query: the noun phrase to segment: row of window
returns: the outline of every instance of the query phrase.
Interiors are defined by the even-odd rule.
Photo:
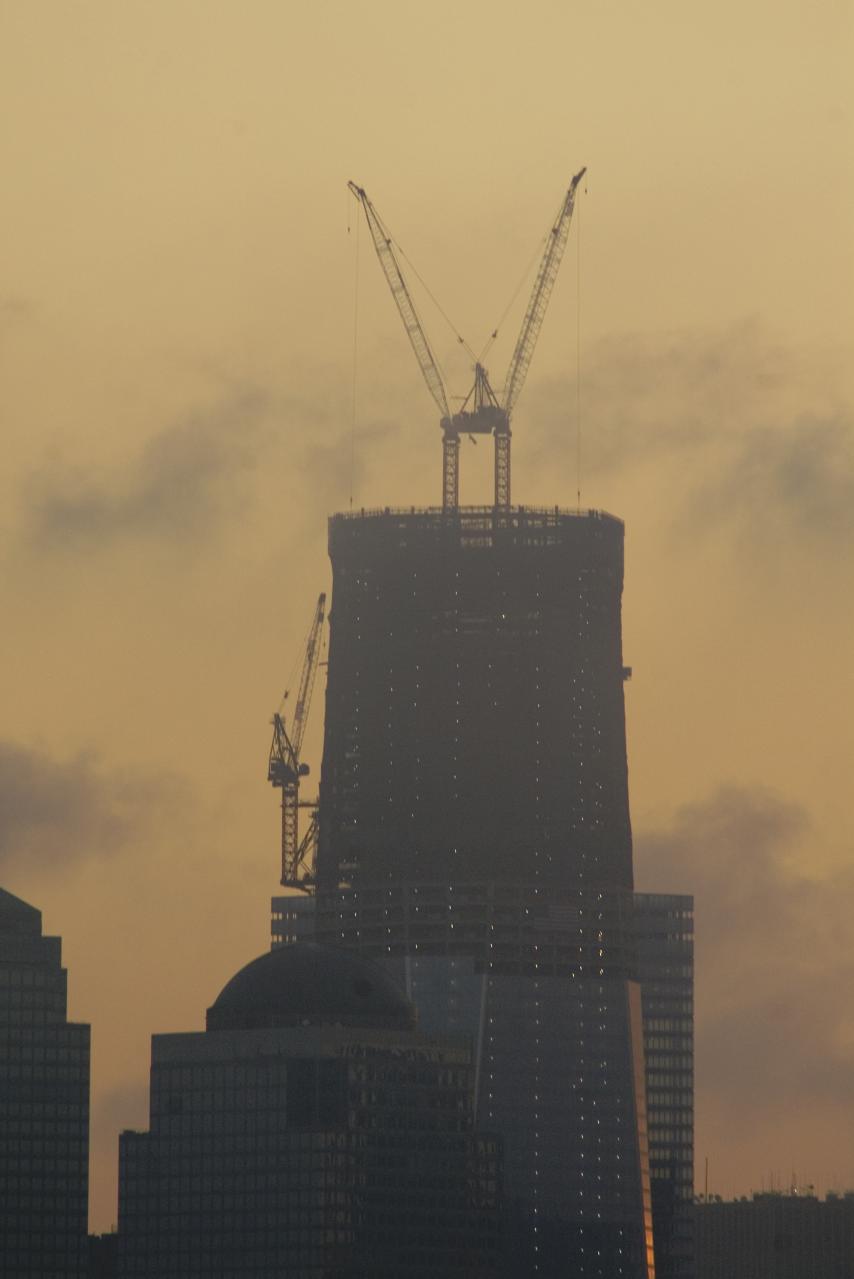
[[[47,1045],[56,1044],[60,1046],[71,1045],[88,1049],[90,1027],[82,1023],[68,1023],[61,1017],[53,1017],[41,1021],[35,1026],[32,1021],[24,1026],[19,1018],[12,1025],[4,1024],[0,1016],[0,1057],[5,1056],[9,1050],[23,1046],[25,1051],[27,1045]]]
[[[0,962],[0,987],[15,986],[21,986],[41,988],[46,986],[61,989],[65,988],[65,975],[62,969],[47,967],[16,965],[12,966]]]

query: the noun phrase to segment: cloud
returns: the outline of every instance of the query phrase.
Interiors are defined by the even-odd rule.
[[[146,443],[137,457],[119,473],[101,474],[82,469],[57,473],[53,464],[31,477],[28,489],[29,538],[41,550],[77,549],[98,550],[122,539],[136,537],[165,539],[171,542],[194,541],[214,530],[223,520],[237,516],[243,505],[242,477],[256,465],[269,432],[266,420],[270,398],[257,389],[246,389],[161,430]]]
[[[738,519],[743,531],[762,537],[795,537],[854,544],[854,417],[847,415],[835,418],[802,418],[781,424],[778,428],[748,428],[715,468],[696,480],[692,497],[692,519],[710,528]],[[770,527],[763,529],[763,521],[770,521]]]
[[[184,798],[184,786],[175,775],[137,770],[104,770],[91,755],[81,754],[68,761],[59,761],[45,752],[0,739],[0,867],[66,868],[91,857],[116,856],[151,828],[152,823],[165,813],[174,813]]]
[[[806,1108],[851,1107],[850,1083],[854,1066],[854,1015],[844,994],[854,981],[854,942],[849,925],[854,898],[854,873],[845,869],[820,877],[803,872],[818,836],[806,810],[768,791],[724,788],[705,802],[682,807],[670,830],[640,834],[635,845],[640,888],[691,893],[695,895],[698,1100],[739,1125],[770,1124]]]
[[[589,353],[583,373],[583,467],[588,476],[614,478],[622,474],[648,485],[650,469],[656,470],[656,492],[668,485],[668,507],[681,532],[697,535],[722,528],[750,534],[757,544],[804,539],[854,541],[854,408],[843,393],[843,372],[833,356],[785,346],[754,321],[722,331],[651,335],[625,334],[600,340]],[[567,408],[575,402],[574,388],[565,380],[551,383],[531,397],[532,441],[541,468],[554,468],[556,451],[568,466],[575,448],[574,422]]]
[[[10,327],[31,318],[35,312],[34,304],[30,299],[18,294],[0,294],[0,330]]]
[[[273,389],[249,388],[173,423],[150,438],[127,464],[113,469],[58,468],[54,461],[30,477],[25,487],[25,536],[32,549],[55,554],[70,550],[95,553],[129,541],[198,547],[208,545],[218,532],[247,514],[273,510],[278,527],[285,507],[292,530],[301,518],[310,522],[310,537],[323,536],[325,512],[345,508],[351,490],[358,497],[372,468],[384,465],[384,447],[400,433],[390,422],[369,420],[360,425],[355,437],[340,428],[342,413],[339,388],[333,385],[325,395],[311,401]]]
[[[346,509],[349,498],[352,494],[357,505],[370,471],[383,465],[383,450],[400,432],[389,423],[382,421],[370,421],[359,425],[355,435],[348,431],[334,434],[330,431],[316,433],[300,455],[300,476],[307,492],[311,494],[310,512],[312,520],[316,521],[316,511],[326,512]]]

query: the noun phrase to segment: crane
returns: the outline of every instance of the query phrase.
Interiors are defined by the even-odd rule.
[[[494,501],[496,509],[507,510],[510,505],[510,417],[524,385],[567,242],[577,188],[587,169],[583,167],[572,179],[550,230],[521,328],[511,359],[500,400],[491,386],[487,370],[478,359],[475,364],[475,380],[459,412],[451,414],[443,380],[396,255],[392,238],[366,191],[351,181],[347,186],[362,205],[380,265],[384,273],[426,385],[439,410],[443,438],[443,469],[442,502],[445,512],[455,511],[459,503],[459,435],[493,434],[495,444]]]
[[[309,766],[301,760],[302,742],[308,718],[320,655],[326,602],[326,593],[321,593],[318,598],[308,636],[300,679],[289,732],[286,726],[283,713],[286,692],[279,710],[273,717],[273,735],[268,764],[268,780],[274,788],[282,790],[282,834],[281,838],[282,868],[282,886],[307,890],[312,883],[313,855],[317,840],[317,802],[299,800],[300,778],[309,774]],[[309,807],[314,811],[308,830],[300,842],[298,814],[301,807]]]

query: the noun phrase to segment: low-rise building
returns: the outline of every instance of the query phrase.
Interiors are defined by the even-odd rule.
[[[854,1193],[828,1196],[823,1200],[811,1193],[759,1193],[747,1198],[730,1201],[699,1202],[695,1208],[697,1279],[849,1279],[854,1273]]]
[[[334,948],[302,944],[276,949],[253,961],[229,982],[208,1012],[206,1032],[153,1036],[149,1132],[122,1134],[120,1145],[119,1274],[158,1279],[233,1279],[237,1276],[268,1279],[424,1279],[491,1276],[497,1264],[501,1173],[498,1140],[474,1131],[472,1051],[464,1040],[418,1034],[413,1006],[377,964]]]

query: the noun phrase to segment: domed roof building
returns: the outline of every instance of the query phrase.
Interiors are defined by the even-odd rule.
[[[375,961],[332,946],[296,943],[272,950],[247,964],[227,982],[208,1010],[205,1032],[154,1035],[152,1043],[150,1131],[124,1133],[120,1139],[119,1274],[150,1279],[281,1279],[282,1275],[326,1275],[341,1279],[486,1279],[496,1275],[501,1174],[499,1141],[474,1129],[474,1065],[469,1041],[418,1033],[414,1004]]]
[[[413,1031],[416,1025],[416,1009],[390,976],[374,962],[342,949],[305,943],[275,948],[247,964],[227,983],[207,1013],[207,1030],[258,1029],[264,1027],[328,1026]]]

